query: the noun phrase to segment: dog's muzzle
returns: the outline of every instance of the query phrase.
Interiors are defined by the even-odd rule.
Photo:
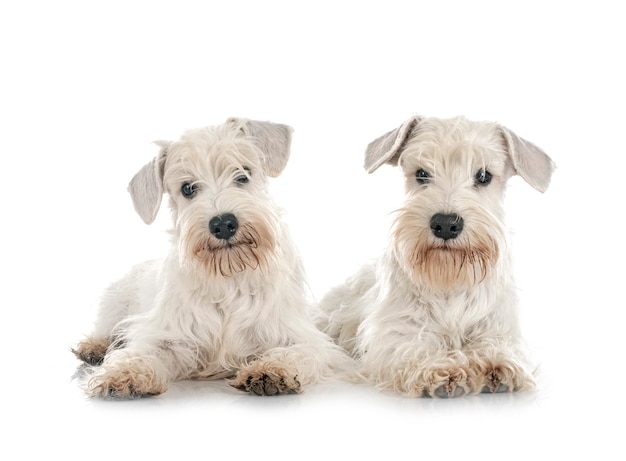
[[[213,217],[209,222],[209,229],[212,235],[221,240],[227,240],[234,236],[239,226],[236,216],[231,213],[226,213],[221,215]]]

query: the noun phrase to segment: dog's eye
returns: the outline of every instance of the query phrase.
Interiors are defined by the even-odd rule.
[[[249,182],[250,178],[250,169],[246,167],[244,167],[245,173],[239,174],[235,177],[235,181],[239,184],[245,184]]]
[[[420,184],[425,184],[429,181],[430,177],[430,174],[424,170],[423,169],[419,169],[416,173],[416,181]]]
[[[488,185],[491,182],[492,178],[492,174],[488,171],[484,169],[480,169],[476,174],[474,180],[475,178],[475,185],[483,187]]]
[[[181,188],[181,192],[184,197],[189,199],[193,197],[196,193],[197,191],[197,186],[193,184],[189,183],[184,183]]]

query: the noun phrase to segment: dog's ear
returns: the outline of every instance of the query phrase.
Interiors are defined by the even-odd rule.
[[[146,224],[151,224],[155,220],[161,204],[163,193],[163,187],[164,167],[168,149],[172,142],[165,141],[157,141],[154,143],[161,147],[159,154],[150,162],[142,167],[134,176],[129,183],[128,187],[135,210]]]
[[[520,137],[510,130],[504,127],[500,126],[500,130],[504,139],[508,152],[515,170],[524,180],[534,188],[542,193],[546,191],[549,185],[552,174],[556,166],[549,156],[543,152],[540,148]]]
[[[389,132],[371,142],[366,149],[364,166],[367,172],[372,173],[382,165],[386,163],[397,166],[399,157],[411,134],[420,121],[424,117],[414,116],[403,123],[400,127]]]
[[[285,167],[289,158],[290,152],[292,128],[287,125],[263,121],[259,121],[236,118],[229,118],[228,122],[233,124],[259,148],[264,155],[263,162],[264,171],[268,176],[275,177],[279,176]]]

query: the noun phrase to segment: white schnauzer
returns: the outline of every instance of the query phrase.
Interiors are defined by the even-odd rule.
[[[453,397],[467,394],[524,390],[534,387],[533,371],[523,353],[516,309],[516,295],[502,204],[507,180],[516,173],[541,193],[547,189],[554,167],[550,158],[540,149],[498,124],[473,122],[461,117],[443,120],[416,116],[371,143],[366,150],[365,167],[369,174],[385,163],[401,167],[405,180],[406,200],[395,216],[389,247],[380,259],[364,267],[343,285],[332,290],[320,303],[326,315],[319,325],[358,361],[361,374],[380,388],[393,390],[412,396]]]
[[[309,312],[303,268],[295,247],[268,193],[267,178],[279,176],[286,164],[290,153],[291,128],[285,125],[241,119],[230,119],[223,125],[187,131],[178,142],[157,142],[161,149],[157,157],[138,172],[128,186],[136,211],[147,225],[155,220],[164,191],[168,194],[174,226],[172,248],[164,260],[146,262],[133,267],[128,274],[105,290],[93,332],[72,351],[89,366],[83,384],[88,395],[109,398],[130,398],[164,393],[170,382],[189,378],[206,379],[231,378],[230,385],[261,396],[300,392],[303,386],[330,377],[346,356],[342,349],[316,327]]]

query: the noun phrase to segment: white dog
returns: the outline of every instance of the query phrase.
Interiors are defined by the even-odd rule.
[[[373,264],[365,266],[343,285],[333,289],[320,303],[327,316],[319,325],[360,362],[360,372],[380,388],[393,390],[412,396],[451,397],[487,391],[495,392],[530,389],[534,386],[533,371],[523,353],[516,309],[516,296],[502,203],[507,180],[516,173],[541,193],[548,187],[554,167],[552,161],[543,151],[498,124],[472,122],[465,118],[439,119],[416,116],[371,143],[366,150],[365,167],[370,174],[385,163],[400,167],[405,180],[406,200],[395,216],[390,244],[385,254]]]
[[[286,165],[290,150],[291,128],[285,125],[241,119],[230,119],[223,125],[187,131],[178,142],[158,142],[161,149],[157,157],[138,172],[130,182],[129,189],[136,211],[147,224],[153,223],[159,209],[163,193],[168,193],[174,226],[171,250],[165,259],[138,264],[123,278],[109,287],[104,294],[93,332],[73,350],[75,354],[94,368],[88,372],[83,385],[88,395],[109,398],[127,398],[164,393],[171,381],[190,378],[211,379],[229,377],[231,386],[259,395],[269,395],[300,392],[303,386],[330,377],[346,354],[314,325],[308,307],[303,269],[294,245],[268,193],[266,177],[277,177]]]

